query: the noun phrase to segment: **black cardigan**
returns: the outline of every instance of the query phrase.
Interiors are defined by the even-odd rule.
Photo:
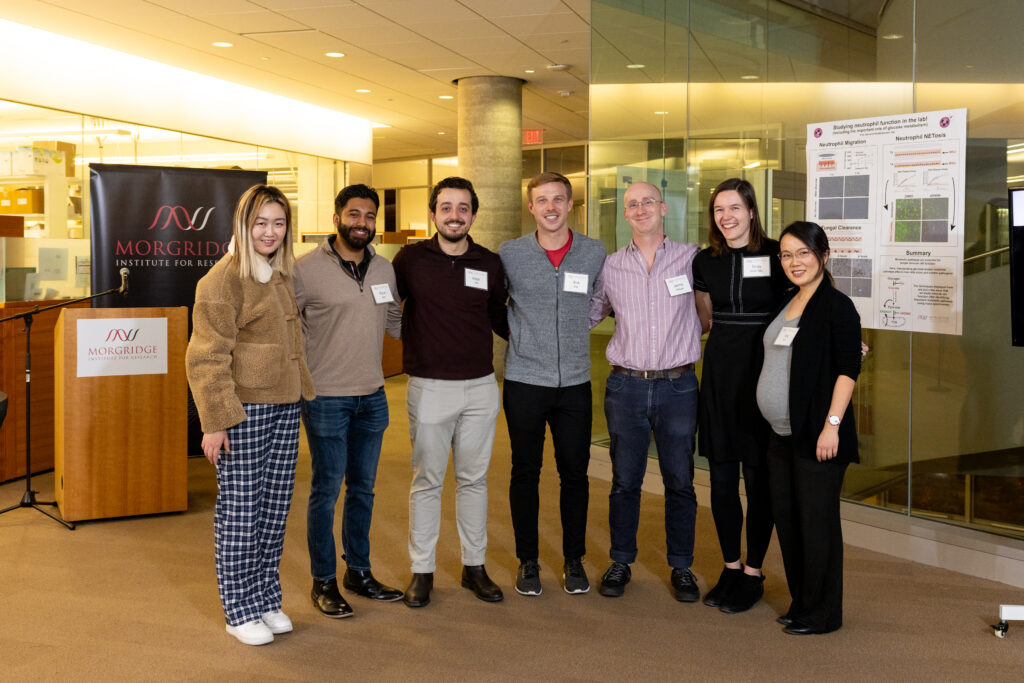
[[[800,319],[799,330],[793,341],[789,391],[789,404],[794,453],[799,457],[816,458],[817,440],[826,422],[836,381],[839,375],[845,375],[856,381],[861,367],[861,331],[859,314],[850,298],[833,287],[826,275],[806,305]],[[851,399],[840,424],[838,450],[835,461],[859,463],[857,436]],[[779,310],[783,310],[799,289],[793,288],[784,297]]]

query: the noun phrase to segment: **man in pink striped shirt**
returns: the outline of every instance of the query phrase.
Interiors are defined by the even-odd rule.
[[[621,596],[631,577],[630,564],[635,560],[642,485],[647,463],[650,435],[653,430],[665,492],[665,524],[672,585],[677,601],[696,602],[701,596],[692,570],[697,502],[692,483],[698,388],[693,365],[699,360],[701,327],[693,294],[691,265],[699,247],[666,239],[662,223],[667,210],[659,189],[647,182],[632,183],[625,193],[625,218],[633,230],[631,242],[606,258],[601,287],[595,291],[590,308],[591,328],[614,311],[616,327],[605,353],[613,369],[606,383],[605,410],[609,432],[613,476],[609,507],[612,564],[602,578],[599,593],[611,597]]]

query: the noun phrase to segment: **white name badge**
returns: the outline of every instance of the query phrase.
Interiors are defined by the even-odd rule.
[[[488,276],[487,272],[466,268],[464,272],[465,274],[465,286],[483,290],[488,290]]]
[[[757,256],[755,257],[743,257],[743,278],[766,277],[770,276],[770,256]]]
[[[374,299],[377,304],[389,303],[394,301],[389,285],[385,283],[372,285],[371,288]]]
[[[588,290],[588,274],[584,273],[576,273],[566,272],[564,278],[563,290],[567,292],[576,293],[587,294]]]
[[[692,291],[689,281],[686,275],[679,275],[665,280],[670,296],[676,296],[682,294],[688,293]]]
[[[774,342],[774,345],[783,346],[791,346],[796,335],[799,329],[798,327],[783,327],[780,331]]]

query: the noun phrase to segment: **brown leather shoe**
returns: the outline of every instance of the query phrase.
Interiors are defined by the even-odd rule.
[[[472,590],[479,599],[489,602],[497,602],[503,600],[503,594],[501,590],[488,576],[483,565],[476,566],[464,566],[461,583],[463,587]]]

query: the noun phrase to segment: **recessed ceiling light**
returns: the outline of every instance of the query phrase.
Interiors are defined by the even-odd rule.
[[[895,40],[903,38],[903,34],[894,32],[892,33],[884,34],[881,39],[890,40]]]
[[[571,65],[565,64],[558,63],[560,64],[549,64],[545,67],[549,70],[554,71],[564,71],[569,69]]]
[[[444,131],[440,131],[436,134],[444,136],[446,133]]]
[[[369,93],[373,92],[369,89],[361,88],[354,91],[357,93]]]
[[[328,52],[324,55],[330,58],[341,58],[345,56],[345,54],[340,52]]]
[[[666,115],[670,112],[666,111],[654,111],[656,112],[652,112],[656,115]]]
[[[220,47],[224,48],[233,47],[233,44],[229,42],[219,41],[215,42],[211,44],[216,47]]]
[[[642,64],[627,64],[626,67],[628,69],[641,69],[645,68],[646,65]]]
[[[523,71],[526,73],[535,73],[535,70],[533,69],[527,69]]]
[[[269,61],[270,58],[265,56],[261,56],[260,59],[262,61]]]
[[[439,99],[445,100],[449,100],[454,99],[454,96],[448,95],[441,95],[440,94]]]
[[[755,80],[759,79],[759,75],[750,74],[746,74],[739,77],[743,80]]]

